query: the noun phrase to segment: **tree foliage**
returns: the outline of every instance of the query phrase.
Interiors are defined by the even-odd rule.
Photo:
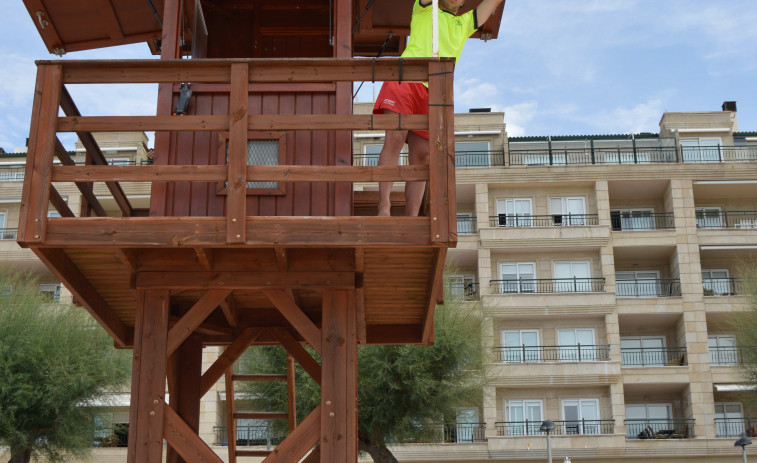
[[[742,261],[738,267],[738,272],[741,276],[741,280],[743,292],[749,299],[749,306],[746,312],[735,312],[731,324],[736,335],[743,367],[742,375],[746,384],[757,388],[757,261]],[[742,393],[742,399],[753,407],[757,407],[757,389],[748,389]]]
[[[399,345],[376,345],[360,346],[358,354],[358,427],[359,448],[371,455],[375,462],[397,462],[386,445],[402,441],[417,441],[439,432],[439,422],[454,421],[458,407],[481,405],[482,383],[482,360],[480,310],[469,302],[464,303],[453,295],[448,295],[446,304],[437,307],[435,314],[435,342],[433,346]],[[242,368],[249,373],[284,373],[285,352],[279,347],[251,348],[241,361]],[[253,405],[271,411],[286,411],[286,385],[282,383],[246,383],[246,392],[258,402]],[[320,388],[298,365],[296,371],[297,414],[300,421],[320,403]]]
[[[39,454],[51,461],[61,461],[68,455],[82,455],[93,447],[93,407],[86,407],[87,402],[107,392],[123,386],[129,377],[130,365],[128,351],[116,351],[110,337],[83,309],[55,304],[39,294],[37,282],[27,275],[16,273],[11,269],[1,269],[0,274],[0,376],[0,443],[10,449],[10,463],[28,463],[32,455]]]

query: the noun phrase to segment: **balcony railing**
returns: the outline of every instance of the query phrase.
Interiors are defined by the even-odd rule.
[[[555,429],[549,434],[553,435],[578,435],[587,434],[591,435],[614,434],[615,420],[576,420],[574,421],[554,421],[555,425]],[[544,433],[540,431],[541,421],[499,421],[495,423],[498,436],[518,436],[543,435]]]
[[[651,147],[595,148],[546,149],[528,150],[510,150],[509,158],[511,166],[578,165],[648,164],[653,163],[677,163],[676,147]]]
[[[423,443],[463,443],[486,442],[486,423],[481,422],[475,423],[434,423],[430,425],[430,432],[422,438],[413,440],[416,442]]]
[[[687,439],[694,438],[694,419],[666,419],[625,419],[625,425],[628,439]]]
[[[477,232],[476,217],[463,217],[457,216],[457,230],[458,234],[474,234]]]
[[[683,366],[687,364],[687,354],[686,347],[642,348],[621,348],[621,358],[623,366],[641,367]]]
[[[630,280],[620,280],[616,279],[616,293],[617,297],[632,298],[655,297],[672,297],[681,296],[681,285],[679,279],[652,279]]]
[[[17,238],[17,228],[0,228],[0,239],[5,240],[16,240]]]
[[[455,167],[478,167],[503,166],[505,157],[504,150],[492,150],[490,151],[457,151],[455,154]],[[379,154],[369,154],[357,153],[353,155],[353,166],[378,166]],[[399,165],[408,165],[408,153],[401,152],[399,158]]]
[[[25,173],[25,164],[9,164],[0,166],[0,181],[23,181]]]
[[[535,215],[498,214],[500,215],[490,217],[490,227],[540,227],[563,226],[575,226],[598,225],[598,214],[569,214]]]
[[[492,293],[497,294],[528,293],[555,293],[604,292],[604,278],[566,278],[564,279],[522,279],[500,280],[491,280],[490,283]]]
[[[552,362],[588,362],[605,361],[609,360],[610,345],[579,345],[547,346],[502,346],[494,348],[496,356],[498,361],[508,363],[529,363]]]
[[[702,147],[696,147],[682,146],[681,149],[682,158],[684,163],[703,163],[726,162],[750,162],[757,161],[757,146],[724,146]]]
[[[715,418],[716,437],[721,438],[735,438],[744,435],[748,437],[757,437],[757,422],[753,422],[749,416],[745,418]]]
[[[744,294],[743,282],[740,278],[732,277],[728,278],[719,278],[703,279],[703,290],[704,296],[726,296]]]
[[[479,299],[479,283],[464,283],[457,281],[452,282],[448,281],[449,282],[445,282],[449,291],[454,295],[460,296],[463,300],[470,301]]]
[[[696,217],[697,227],[703,229],[721,229],[725,228],[748,229],[757,229],[757,211],[701,211],[696,211]]]
[[[273,425],[250,425],[240,426],[238,425],[236,431],[236,446],[256,446],[265,445],[269,448],[273,445],[277,445],[286,437],[286,433],[276,432]],[[213,426],[215,436],[214,445],[228,446],[228,434],[227,427],[223,426]]]
[[[103,427],[97,426],[94,431],[93,446],[98,448],[119,447],[128,447],[129,423],[117,423],[110,427]]]
[[[755,351],[755,347],[733,346],[709,346],[710,358],[710,364],[716,366],[731,366],[743,364],[744,354],[744,349],[748,349],[750,353]]]
[[[611,223],[613,231],[629,231],[650,230],[675,229],[674,216],[672,212],[657,212],[625,213],[621,211],[611,211]]]

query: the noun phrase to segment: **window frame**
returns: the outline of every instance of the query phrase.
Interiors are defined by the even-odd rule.
[[[247,131],[247,142],[255,140],[273,140],[278,141],[278,166],[288,165],[287,161],[288,153],[287,139],[290,131]],[[264,188],[246,187],[246,195],[251,196],[281,196],[286,195],[287,189],[287,182],[276,182],[279,184],[274,188]],[[218,135],[218,148],[216,154],[216,164],[219,165],[227,166],[227,144],[229,137],[229,132],[220,132]],[[225,180],[217,183],[216,195],[227,195],[227,186]]]

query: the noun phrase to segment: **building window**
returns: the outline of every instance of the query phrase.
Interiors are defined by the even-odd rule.
[[[463,408],[458,408],[456,415],[456,432],[454,441],[458,443],[471,443],[482,439],[482,428],[479,422],[479,415],[478,408],[474,407],[465,407]]]
[[[500,293],[532,293],[536,292],[535,270],[535,263],[502,263],[500,266],[500,274],[501,278],[500,285]]]
[[[719,403],[715,402],[715,414],[716,436],[720,438],[727,437],[738,437],[747,432],[751,434],[752,430],[747,430],[744,422],[743,409],[742,404],[737,402],[727,403]]]
[[[732,285],[728,269],[709,269],[707,270],[702,270],[703,291],[705,296],[717,296],[734,294],[735,292]]]
[[[655,226],[654,209],[649,208],[643,209],[633,209],[611,210],[611,219],[612,229],[616,231],[625,230],[655,230]]]
[[[551,197],[549,200],[550,213],[554,225],[564,225],[568,226],[575,225],[586,225],[585,210],[585,199],[582,197]]]
[[[695,215],[698,228],[723,228],[723,215],[719,207],[701,207],[699,208],[695,208]]]
[[[61,283],[55,284],[39,284],[39,293],[44,297],[50,301],[58,302],[60,301],[60,297]]]
[[[473,213],[467,212],[457,212],[457,230],[458,234],[474,234],[476,231],[476,225],[474,221]]]
[[[455,142],[455,151],[456,165],[460,167],[484,167],[494,164],[491,159],[490,154],[490,145],[488,141],[468,141],[464,142]]]
[[[627,437],[632,438],[649,438],[662,431],[667,431],[671,426],[671,404],[628,404],[626,407],[626,425]]]
[[[616,272],[616,293],[617,297],[656,297],[662,293],[660,286],[659,275],[659,271],[623,271],[621,272]]]
[[[506,435],[512,436],[525,435],[541,435],[539,430],[543,419],[543,409],[541,400],[507,400],[505,404],[505,412],[508,424],[506,431]]]
[[[599,407],[599,399],[567,399],[562,401],[563,417],[566,434],[601,434]]]
[[[573,262],[554,262],[553,267],[553,274],[555,279],[554,284],[554,292],[592,292],[592,284],[590,268],[590,261],[575,261]]]
[[[739,354],[735,336],[727,334],[708,335],[708,344],[710,355],[710,361],[712,365],[726,366],[739,364]]]
[[[446,283],[451,294],[462,298],[465,300],[475,300],[477,297],[477,290],[475,280],[475,275],[471,274],[458,274],[456,275],[449,275],[445,276]]]
[[[622,366],[637,366],[642,367],[657,366],[663,366],[667,365],[667,351],[665,347],[665,338],[660,336],[646,336],[642,337],[622,337],[620,341]]]
[[[503,346],[502,359],[505,363],[511,363],[536,362],[540,361],[539,340],[539,330],[503,330],[501,333],[501,341]]]
[[[280,132],[248,132],[248,139],[246,149],[246,166],[265,166],[286,165],[287,146],[286,141],[286,133]],[[254,195],[282,195],[286,193],[286,184],[273,181],[247,181],[247,194]],[[222,151],[219,155],[220,164],[228,164],[228,133],[221,133],[219,137]],[[223,182],[219,187],[219,194],[225,194],[227,185]]]
[[[510,199],[497,199],[498,226],[502,227],[525,226],[533,226],[532,202],[531,198],[514,198]]]
[[[722,138],[685,138],[680,140],[683,162],[696,163],[722,162],[722,150],[720,149],[722,142]]]
[[[597,361],[597,355],[595,345],[595,334],[594,329],[585,328],[583,329],[558,329],[558,336],[559,353],[558,357],[560,361]]]

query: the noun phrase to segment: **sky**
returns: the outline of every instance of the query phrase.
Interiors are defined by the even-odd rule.
[[[757,131],[757,0],[507,0],[498,39],[489,41],[469,40],[455,72],[455,111],[467,112],[469,108],[487,107],[504,112],[508,136],[566,135],[659,132],[659,120],[665,111],[719,111],[724,101],[737,101],[739,131]],[[21,0],[5,0],[3,9],[4,25],[0,30],[0,147],[8,151],[23,146],[28,135],[35,76],[34,59],[61,59],[47,52]],[[149,85],[109,87],[106,98],[103,89],[71,88],[71,94],[84,115],[153,115],[158,87]],[[151,58],[146,43],[66,54],[62,59],[122,59]],[[368,82],[358,96],[357,101],[369,101],[375,90]],[[74,138],[63,138],[64,144],[71,148]]]

